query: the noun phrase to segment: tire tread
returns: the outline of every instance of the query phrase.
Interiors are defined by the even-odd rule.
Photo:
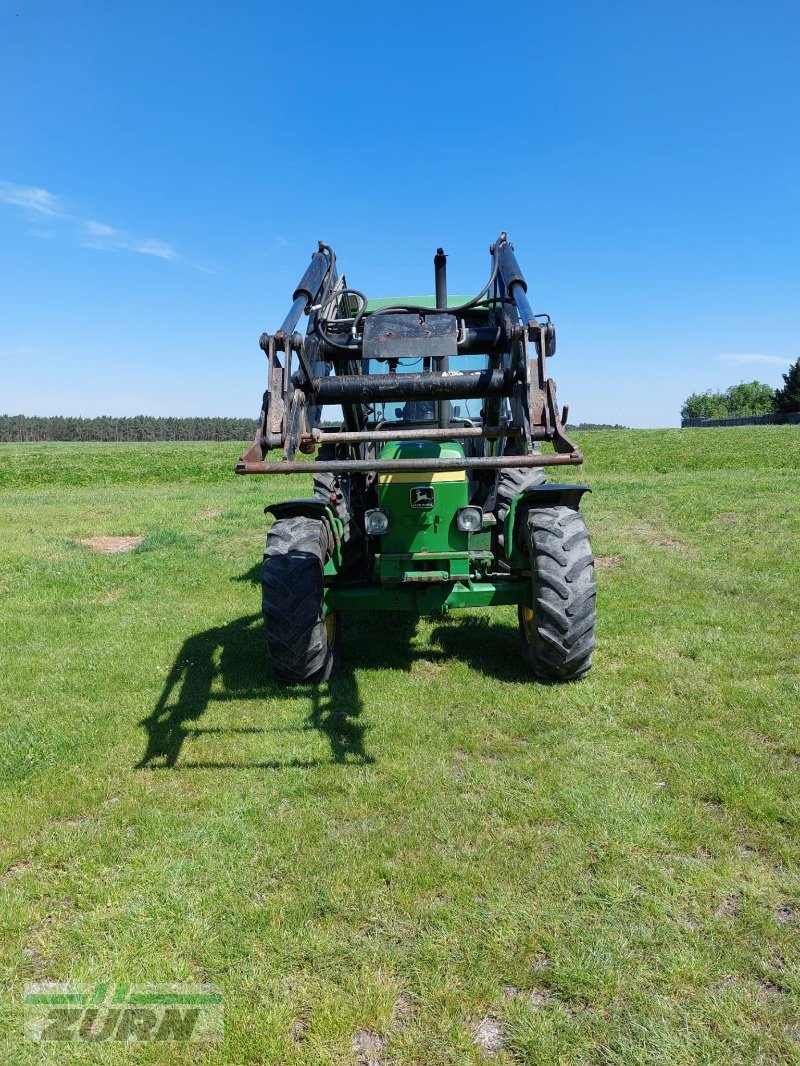
[[[528,512],[526,533],[531,559],[534,614],[534,639],[529,643],[521,626],[523,652],[533,672],[543,681],[577,681],[589,672],[595,641],[596,596],[594,563],[584,516],[572,507],[560,506],[533,508]]]

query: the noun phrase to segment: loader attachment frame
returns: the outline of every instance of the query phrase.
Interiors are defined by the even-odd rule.
[[[440,247],[434,259],[436,297],[432,306],[417,301],[370,309],[366,297],[338,275],[335,253],[322,241],[294,292],[292,305],[278,332],[261,336],[260,345],[267,358],[267,385],[254,441],[235,466],[237,474],[323,472],[334,474],[495,469],[580,464],[583,456],[565,432],[568,409],[558,412],[555,381],[547,375],[547,359],[555,353],[555,330],[548,316],[533,313],[527,294],[527,284],[505,232],[490,246],[491,274],[479,294],[455,306],[447,298],[446,257]],[[381,459],[381,444],[392,440],[479,440],[487,441],[483,453],[436,459]],[[404,427],[377,417],[378,405],[394,401],[435,404],[436,417],[428,425]],[[320,429],[318,410],[326,404],[342,405],[343,429]],[[453,417],[453,400],[481,400],[481,419]],[[311,459],[319,445],[336,445],[347,457]],[[423,369],[409,374],[397,370],[412,357]],[[464,367],[465,357],[484,356],[483,369]],[[305,337],[295,330],[303,313],[309,318]],[[281,459],[267,461],[268,451],[282,449]],[[552,443],[553,453],[541,452],[541,442]]]

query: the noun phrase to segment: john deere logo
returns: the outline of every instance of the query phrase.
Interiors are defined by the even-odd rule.
[[[429,510],[433,508],[435,503],[435,496],[434,489],[429,486],[417,486],[410,489],[410,503],[412,508]]]

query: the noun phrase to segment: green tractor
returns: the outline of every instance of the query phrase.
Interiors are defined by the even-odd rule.
[[[434,257],[435,297],[369,301],[339,275],[334,251],[322,242],[294,293],[292,308],[277,333],[261,335],[269,373],[255,440],[236,466],[237,474],[310,473],[313,477],[313,495],[267,506],[275,520],[268,533],[263,564],[263,611],[268,659],[276,678],[285,684],[322,682],[332,676],[339,661],[341,620],[348,611],[402,612],[438,616],[459,607],[517,606],[522,657],[534,676],[544,682],[575,681],[588,673],[595,644],[595,565],[580,504],[586,485],[545,481],[543,467],[580,464],[583,456],[566,435],[567,409],[557,411],[555,384],[546,374],[546,360],[555,353],[555,330],[548,316],[533,314],[514,250],[504,232],[490,248],[491,274],[484,288],[474,297],[447,297],[446,258],[440,247]],[[341,410],[341,424],[333,429],[320,424],[325,405]],[[309,316],[305,337],[295,330],[302,314]]]

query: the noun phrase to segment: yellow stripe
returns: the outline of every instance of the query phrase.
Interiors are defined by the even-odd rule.
[[[467,480],[466,471],[409,472],[398,472],[378,474],[378,483],[382,485],[386,484],[409,483],[421,485],[433,482],[459,482]]]

